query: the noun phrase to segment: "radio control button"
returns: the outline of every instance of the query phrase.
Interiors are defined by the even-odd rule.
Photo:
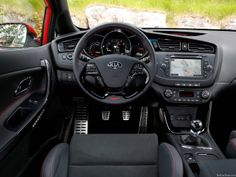
[[[203,90],[201,93],[201,98],[206,99],[208,99],[210,96],[210,92],[207,90]]]
[[[206,70],[211,72],[213,70],[213,66],[211,65],[207,65],[206,68]]]
[[[162,63],[161,66],[161,67],[163,70],[167,69],[167,64]]]
[[[166,89],[164,92],[164,96],[167,98],[171,98],[173,95],[173,91],[169,89]]]

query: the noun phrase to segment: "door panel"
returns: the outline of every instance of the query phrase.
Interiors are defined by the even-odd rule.
[[[9,159],[11,156],[11,152],[13,152],[17,149],[16,144],[22,136],[22,132],[30,131],[29,126],[33,127],[39,120],[42,116],[42,112],[44,109],[48,99],[51,82],[51,67],[49,45],[41,47],[35,48],[22,49],[12,50],[14,49],[6,50],[0,49],[0,165],[9,166],[4,163],[4,159]],[[18,154],[17,158],[24,159],[27,154],[23,153],[28,151],[26,149],[22,149],[22,154]],[[9,168],[10,172],[11,168]]]

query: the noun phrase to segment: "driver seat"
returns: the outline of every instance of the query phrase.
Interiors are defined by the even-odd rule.
[[[63,143],[56,145],[48,154],[43,164],[41,171],[41,177],[183,177],[183,166],[181,157],[172,145],[165,143],[158,144],[158,140],[157,135],[153,134],[91,134],[87,135],[73,135],[70,145]]]

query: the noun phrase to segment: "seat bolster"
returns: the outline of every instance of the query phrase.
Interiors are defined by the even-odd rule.
[[[230,139],[236,138],[236,130],[233,130],[230,134],[229,140]]]
[[[41,177],[66,177],[68,173],[68,164],[69,152],[69,148],[68,144],[64,143],[63,143],[56,145],[48,154],[46,157],[46,158],[43,163],[41,170]]]
[[[183,163],[181,158],[179,154],[175,148],[171,145],[167,143],[161,143],[159,149],[159,160],[158,158],[159,164],[159,177],[183,177]]]
[[[226,149],[226,153],[227,157],[232,158],[236,158],[236,138],[231,138],[233,139],[230,139],[227,145]]]

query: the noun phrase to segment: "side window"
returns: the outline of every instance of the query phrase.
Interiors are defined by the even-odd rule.
[[[35,47],[39,46],[41,42],[40,41],[42,33],[43,19],[44,14],[45,6],[44,0],[1,0],[0,7],[0,48],[6,48]]]

